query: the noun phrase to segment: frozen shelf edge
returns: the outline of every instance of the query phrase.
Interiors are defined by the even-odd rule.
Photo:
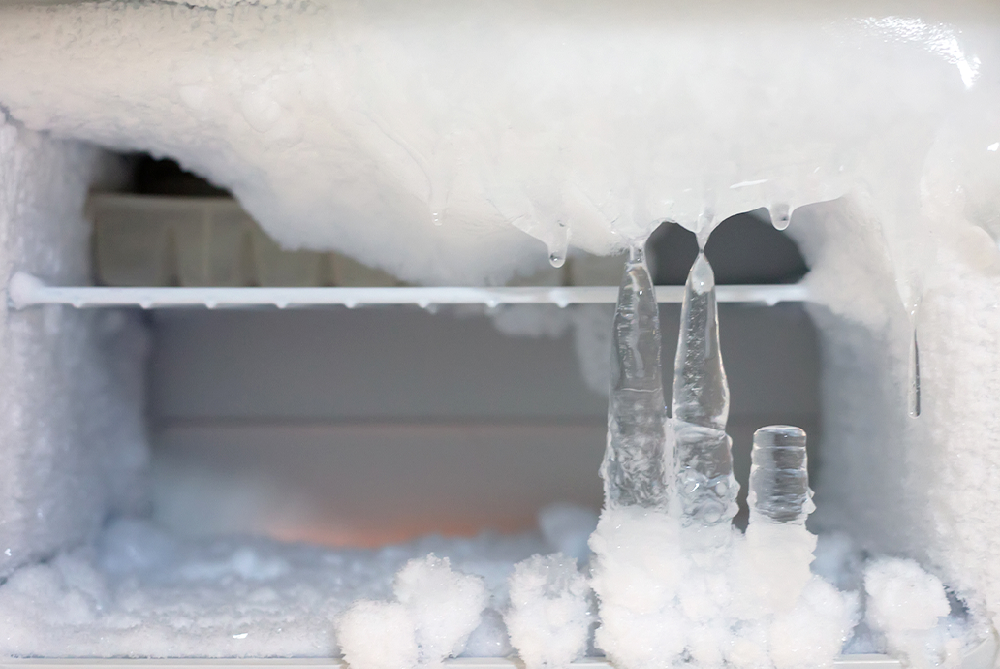
[[[246,307],[275,306],[280,308],[316,305],[343,305],[349,307],[364,305],[404,305],[483,304],[489,306],[505,304],[554,304],[560,306],[575,304],[615,304],[618,286],[522,287],[304,287],[294,288],[272,287],[82,287],[50,286],[32,274],[17,271],[8,283],[8,300],[16,308],[47,304],[71,305],[78,307],[138,306],[146,309],[164,307],[193,306],[237,308]],[[800,284],[781,285],[717,285],[718,302],[776,304],[782,302],[802,302],[807,300],[807,289]],[[683,298],[683,286],[656,286],[659,303],[680,303]]]
[[[349,669],[344,661],[337,659],[292,658],[288,659],[203,659],[199,658],[159,659],[29,659],[11,659],[0,661],[0,669],[29,666],[47,669],[98,669],[112,667],[149,667],[153,669],[218,669],[234,667],[259,667],[269,669],[297,669],[314,668]],[[839,656],[832,665],[836,669],[900,669],[902,665],[897,659],[884,655]],[[443,669],[523,669],[524,665],[514,659],[498,658],[460,658],[445,661]],[[614,669],[613,665],[603,659],[590,658],[573,662],[569,667],[583,669]],[[985,666],[967,666],[964,662],[961,669],[990,669]]]
[[[228,669],[240,667],[267,669],[350,669],[344,660],[333,658],[131,658],[0,658],[0,669],[135,669]],[[960,669],[993,669],[998,649],[998,634],[991,628],[985,639],[964,653],[959,665]],[[884,654],[839,655],[833,662],[833,669],[902,669],[903,665],[898,659]],[[444,669],[524,669],[523,662],[509,658],[456,658],[444,661]],[[571,663],[571,669],[614,669],[613,665],[602,657],[587,657]]]
[[[213,659],[191,658],[168,659],[59,659],[26,658],[0,660],[0,669],[34,667],[41,669],[98,669],[111,668],[120,669],[146,667],[153,669],[217,669],[239,667],[270,669],[301,669],[312,668],[347,669],[348,665],[343,660],[322,658]],[[902,665],[898,660],[884,654],[839,656],[833,663],[834,669],[901,669]],[[520,661],[506,658],[459,658],[444,661],[444,669],[525,669]],[[961,669],[991,669],[993,654],[981,657],[976,656],[977,648],[962,658]],[[570,663],[572,669],[614,669],[613,665],[602,658],[587,658]],[[991,650],[995,650],[995,646],[986,640]]]
[[[342,659],[332,658],[165,658],[161,659],[129,658],[0,658],[0,669],[26,669],[30,667],[37,669],[138,669],[143,666],[152,669],[227,669],[239,667],[270,669],[350,669]],[[964,653],[959,665],[960,669],[993,669],[998,649],[998,634],[991,628],[985,639]],[[833,669],[902,669],[903,665],[898,659],[884,654],[853,654],[834,658]],[[444,669],[524,669],[523,662],[509,658],[456,658],[444,661]],[[613,665],[602,657],[587,657],[570,663],[571,669],[614,669]]]

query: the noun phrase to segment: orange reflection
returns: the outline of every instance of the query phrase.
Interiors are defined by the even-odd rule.
[[[373,548],[407,542],[427,534],[436,534],[448,537],[472,537],[487,529],[506,534],[529,530],[535,528],[535,518],[508,518],[486,524],[469,522],[453,521],[442,524],[438,522],[414,523],[391,525],[339,526],[323,523],[306,524],[300,523],[274,523],[265,527],[265,534],[275,539],[288,542],[299,542],[339,548]]]

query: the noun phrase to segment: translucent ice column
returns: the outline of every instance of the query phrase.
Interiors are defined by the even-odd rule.
[[[761,428],[754,435],[748,497],[751,524],[762,520],[778,523],[804,524],[807,517],[814,509],[808,482],[806,446],[806,432],[799,428],[781,425]]]
[[[661,367],[661,345],[658,308],[651,279],[640,247],[632,248],[619,291],[613,325],[611,389],[610,393],[608,442],[601,473],[604,480],[606,501],[609,508],[632,505],[666,508],[669,502],[667,468],[669,450],[667,433],[668,419],[665,405]]]
[[[685,522],[712,525],[730,521],[737,511],[735,499],[738,489],[732,470],[731,438],[725,432],[729,409],[729,390],[719,346],[718,319],[713,271],[702,251],[698,256],[687,278],[674,370],[673,389],[673,424],[676,454],[676,493]]]
[[[806,432],[796,427],[779,425],[762,428],[755,432],[748,495],[750,515],[739,567],[743,571],[737,579],[737,600],[749,604],[751,611],[766,611],[774,614],[789,613],[800,604],[800,597],[806,588],[816,589],[830,586],[814,584],[810,568],[817,539],[805,526],[806,517],[815,509],[808,483],[806,448]]]

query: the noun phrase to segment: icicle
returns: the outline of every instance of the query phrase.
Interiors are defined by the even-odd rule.
[[[633,505],[666,509],[670,498],[666,464],[669,460],[668,418],[665,405],[661,367],[661,345],[658,308],[652,283],[640,246],[632,247],[619,290],[613,325],[611,362],[612,366],[607,447],[601,471],[605,484],[606,505],[610,508]]]
[[[916,327],[914,326],[910,349],[909,379],[908,390],[908,412],[911,417],[916,418],[921,415],[921,385],[919,351],[919,347]]]
[[[564,221],[557,222],[556,238],[548,244],[549,258],[550,265],[555,268],[561,268],[565,262],[568,252],[569,238],[568,229]]]
[[[718,320],[713,271],[702,250],[698,256],[687,278],[674,370],[673,389],[673,425],[675,437],[677,470],[676,475],[677,495],[685,523],[712,525],[730,521],[737,511],[735,499],[738,489],[732,470],[731,438],[725,432],[729,408],[729,389],[719,346]]]

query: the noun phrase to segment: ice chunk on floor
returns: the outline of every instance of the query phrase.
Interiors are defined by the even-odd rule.
[[[415,627],[417,644],[420,650],[420,661],[422,666],[436,666],[447,657],[460,654],[473,631],[480,625],[482,614],[487,602],[487,594],[483,577],[453,571],[449,557],[440,558],[432,554],[425,557],[412,559],[396,574],[393,589],[396,598],[408,611]]]
[[[685,650],[685,618],[676,610],[675,597],[685,573],[677,522],[665,512],[630,506],[604,511],[589,544],[593,552],[591,585],[599,599],[600,625],[596,631],[595,642],[616,665],[629,669],[667,666]]]
[[[927,572],[913,559],[883,557],[869,561],[864,570],[864,586],[867,597],[866,619],[871,627],[884,633],[891,652],[900,656],[912,666],[919,669],[935,666],[958,666],[962,644],[960,640],[950,637],[945,619],[951,611],[944,585],[939,578]]]
[[[589,596],[590,589],[585,578],[579,571],[576,559],[557,553],[548,556],[537,555],[517,564],[510,580],[510,607],[504,616],[512,643],[527,669],[566,669],[572,661],[581,657],[586,649],[591,618]]]
[[[829,667],[858,622],[859,606],[857,593],[843,593],[821,578],[813,576],[802,590],[797,605],[791,610],[777,616],[771,621],[768,630],[768,656],[775,669],[813,669],[817,667]]]
[[[415,623],[407,607],[399,603],[365,600],[358,600],[336,620],[335,626],[337,637],[344,654],[344,658],[353,669],[410,669],[418,666],[418,645],[416,639]]]

